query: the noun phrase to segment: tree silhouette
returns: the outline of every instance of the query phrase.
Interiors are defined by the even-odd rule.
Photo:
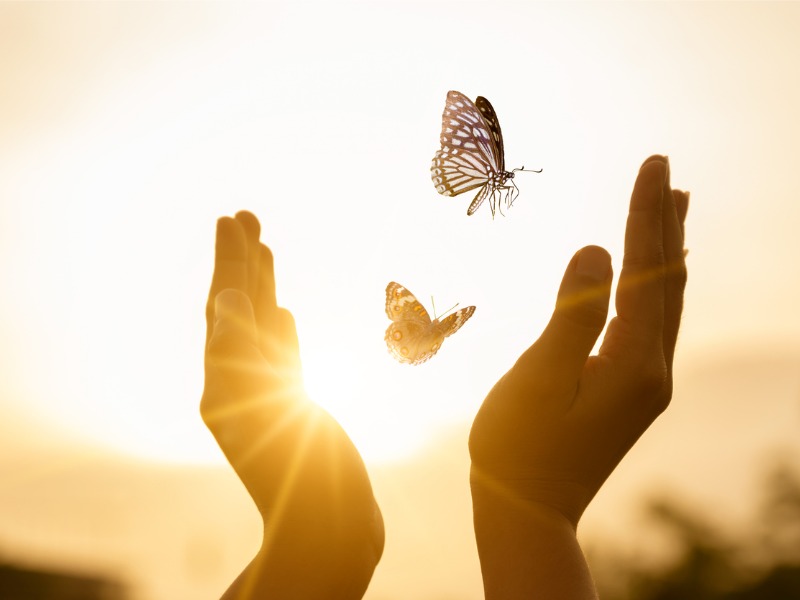
[[[648,566],[616,557],[614,567],[609,568],[607,559],[596,573],[601,599],[610,600],[800,600],[800,474],[784,463],[771,470],[765,479],[765,491],[749,532],[735,539],[729,534],[725,535],[708,523],[707,519],[674,499],[658,498],[647,504],[647,513],[651,526],[665,530],[675,540],[678,551],[675,559],[658,567]]]
[[[32,567],[7,564],[0,564],[0,597],[4,600],[127,600],[130,596],[122,583],[106,578]]]

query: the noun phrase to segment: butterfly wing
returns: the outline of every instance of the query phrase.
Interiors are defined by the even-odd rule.
[[[432,356],[429,344],[434,344],[440,334],[434,330],[432,322],[424,307],[407,288],[395,282],[390,282],[386,289],[386,314],[392,321],[385,333],[385,341],[390,353],[399,362],[409,364],[420,364]]]
[[[438,192],[443,195],[454,196],[480,186],[485,186],[491,177],[500,171],[500,165],[504,160],[496,154],[498,148],[494,135],[478,107],[468,98],[459,92],[450,90],[447,96],[446,105],[442,116],[441,149],[435,154],[431,167],[431,177]]]
[[[444,337],[449,337],[459,330],[474,313],[476,308],[475,306],[470,306],[459,310],[439,321],[434,321],[434,325],[438,328]]]
[[[475,213],[484,201],[489,195],[492,190],[491,186],[487,183],[476,195],[468,208],[467,215],[469,216]],[[494,206],[492,203],[492,213],[494,216]]]
[[[504,156],[504,147],[502,134],[499,123],[499,120],[490,102],[485,98],[480,96],[476,99],[475,104],[491,134],[491,137],[494,144],[494,153],[497,158],[497,172],[505,171]]]
[[[416,365],[423,363],[437,353],[445,338],[455,333],[474,312],[475,306],[459,310],[441,321],[431,321],[427,312],[408,289],[392,281],[386,288],[386,313],[392,321],[386,331],[385,340],[390,354],[401,363]]]
[[[386,313],[390,320],[396,322],[413,321],[425,326],[431,327],[431,319],[424,307],[407,288],[395,282],[391,282],[387,285],[386,292]]]

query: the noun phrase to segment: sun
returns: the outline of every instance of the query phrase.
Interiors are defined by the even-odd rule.
[[[390,409],[386,385],[391,379],[384,370],[396,366],[385,351],[374,357],[374,364],[364,365],[364,358],[344,351],[332,358],[328,355],[309,353],[303,356],[303,366],[305,386],[310,398],[330,413],[344,429],[352,440],[366,463],[370,464],[402,461],[413,455],[425,443],[420,430],[410,413]],[[362,365],[357,378],[353,376],[353,365]]]

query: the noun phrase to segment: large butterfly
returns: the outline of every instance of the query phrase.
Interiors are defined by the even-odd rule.
[[[385,339],[389,351],[395,359],[402,363],[417,365],[429,360],[440,348],[445,338],[455,333],[471,317],[475,310],[475,306],[470,306],[459,310],[440,320],[437,318],[432,321],[427,311],[409,290],[398,283],[390,282],[386,289],[386,314],[393,321],[386,330]]]
[[[431,167],[431,177],[438,192],[443,195],[454,196],[476,188],[480,188],[468,209],[467,214],[472,215],[488,196],[493,217],[497,203],[497,195],[505,191],[506,206],[511,206],[519,191],[513,181],[515,171],[524,169],[514,169],[510,172],[505,170],[503,138],[496,113],[487,99],[479,96],[474,103],[459,91],[449,91],[442,117],[441,148],[434,156]],[[512,185],[506,185],[510,180]]]

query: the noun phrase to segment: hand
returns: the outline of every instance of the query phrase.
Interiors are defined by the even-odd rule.
[[[470,434],[471,476],[476,532],[488,599],[528,597],[555,598],[592,598],[595,594],[582,556],[575,540],[575,529],[585,508],[628,450],[669,403],[672,395],[672,363],[682,308],[686,276],[683,223],[688,209],[688,193],[671,190],[667,158],[654,155],[642,165],[632,194],[626,232],[624,260],[616,295],[617,316],[610,322],[598,355],[588,356],[606,323],[612,278],[610,257],[604,249],[590,245],[576,253],[565,273],[551,320],[540,337],[491,390],[476,417]]]
[[[292,314],[277,306],[272,253],[259,239],[260,224],[253,214],[241,212],[234,218],[222,217],[217,224],[215,267],[206,311],[207,335],[205,358],[205,386],[200,408],[202,417],[258,507],[265,523],[261,551],[223,596],[232,598],[329,599],[361,599],[382,553],[384,538],[383,522],[362,459],[346,433],[330,415],[307,398],[302,386],[298,342]]]

